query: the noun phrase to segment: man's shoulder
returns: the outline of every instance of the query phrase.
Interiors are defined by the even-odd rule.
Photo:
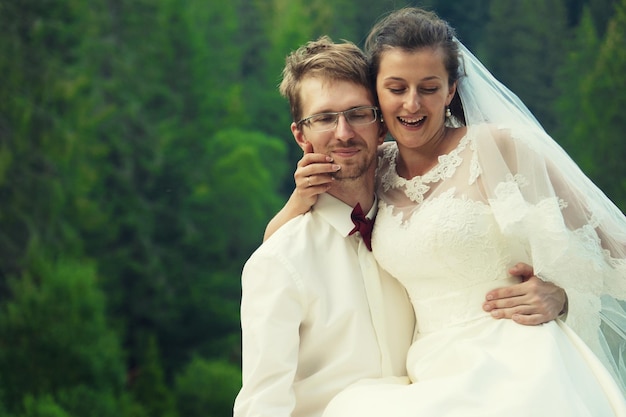
[[[299,254],[306,246],[315,245],[316,241],[315,237],[326,230],[331,227],[326,221],[315,213],[311,212],[307,212],[292,219],[283,225],[264,242],[259,247],[255,253],[268,254],[275,253],[286,254],[294,252]]]
[[[347,245],[346,237],[353,226],[350,220],[350,208],[335,198],[323,194],[311,211],[293,218],[278,229],[257,249],[251,258],[282,258],[285,262],[288,258],[289,263],[299,262],[316,254],[326,252],[329,245],[342,245],[345,240]]]
[[[318,269],[312,266],[312,262],[325,248],[330,243],[326,240],[319,237],[335,233],[327,223],[319,220],[318,216],[311,213],[306,213],[291,220],[285,224],[255,250],[246,262],[243,268],[243,275],[258,274],[272,274],[276,277],[284,273],[291,277],[300,276],[298,280],[302,279],[301,273],[311,274]],[[322,265],[324,263],[316,263]]]

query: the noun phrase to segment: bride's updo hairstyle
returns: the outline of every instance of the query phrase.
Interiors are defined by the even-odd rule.
[[[365,43],[365,49],[369,59],[371,74],[375,91],[376,80],[383,54],[393,48],[398,48],[408,52],[414,52],[426,48],[440,48],[444,53],[444,66],[449,77],[448,81],[450,85],[458,81],[461,76],[460,53],[458,43],[455,39],[455,30],[445,21],[438,17],[435,13],[416,8],[403,8],[391,13],[376,23],[369,33]],[[449,106],[453,116],[464,125],[465,121],[463,109],[457,92]]]

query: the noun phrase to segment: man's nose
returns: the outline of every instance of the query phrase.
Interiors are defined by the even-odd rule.
[[[336,129],[335,133],[338,139],[342,140],[351,139],[354,135],[354,130],[343,113],[338,116]]]

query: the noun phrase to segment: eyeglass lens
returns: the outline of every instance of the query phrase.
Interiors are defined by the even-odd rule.
[[[319,113],[321,114],[311,116],[307,121],[312,130],[319,131],[332,130],[337,126],[339,117],[342,113],[351,126],[355,126],[364,125],[372,123],[376,120],[376,110],[372,107],[360,107],[340,112]]]

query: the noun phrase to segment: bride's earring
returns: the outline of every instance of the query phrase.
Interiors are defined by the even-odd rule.
[[[450,118],[452,114],[451,115],[451,111],[449,107],[446,107],[446,109],[445,114],[446,118]]]

